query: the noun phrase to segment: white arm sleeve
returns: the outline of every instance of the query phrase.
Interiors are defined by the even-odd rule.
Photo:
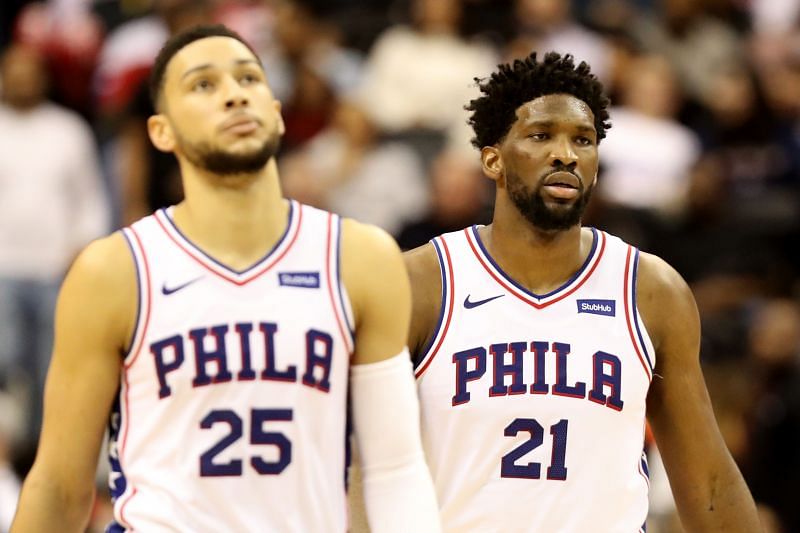
[[[366,511],[370,528],[373,533],[398,533],[439,532],[441,529],[435,491],[422,449],[420,433],[419,406],[409,353],[405,348],[400,354],[380,362],[361,365],[352,365],[350,373],[350,380],[354,429],[361,459]]]

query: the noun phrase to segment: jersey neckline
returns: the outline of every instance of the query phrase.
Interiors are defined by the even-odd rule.
[[[605,250],[606,238],[604,232],[589,226],[593,236],[592,246],[583,264],[574,275],[559,287],[545,294],[540,295],[532,292],[514,279],[503,270],[489,253],[480,237],[477,224],[464,230],[469,246],[479,262],[494,280],[510,293],[537,309],[544,308],[565,298],[574,292],[589,279],[599,263]]]
[[[289,200],[289,207],[286,226],[282,235],[268,252],[250,266],[242,270],[234,269],[215,258],[191,240],[178,228],[173,219],[173,212],[174,206],[160,209],[155,213],[156,221],[173,243],[194,260],[213,273],[237,285],[243,285],[260,276],[281,260],[297,239],[302,218],[302,210],[300,204],[293,200]]]

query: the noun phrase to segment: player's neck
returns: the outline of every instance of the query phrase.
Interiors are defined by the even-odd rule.
[[[514,210],[512,216],[503,216],[496,212],[492,224],[481,232],[481,237],[491,256],[507,274],[535,294],[545,294],[560,287],[578,271],[585,261],[592,244],[592,236],[578,225],[566,230],[554,232],[545,232],[534,227]]]
[[[282,197],[274,158],[268,164],[264,171],[257,175],[237,177],[204,176],[200,172],[185,174],[183,179],[185,198],[174,210],[175,223],[187,237],[215,259],[234,269],[245,269],[264,256],[280,238],[286,227],[288,216],[288,202]]]

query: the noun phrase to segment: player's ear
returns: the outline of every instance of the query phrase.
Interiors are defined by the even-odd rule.
[[[278,117],[278,131],[281,136],[283,136],[285,132],[285,124],[283,118],[281,114],[281,110],[282,106],[280,100],[274,100],[274,106],[276,110]]]
[[[149,117],[147,123],[148,133],[152,143],[159,151],[166,152],[173,152],[175,145],[175,137],[171,126],[165,115],[161,114],[157,114]]]
[[[494,181],[499,185],[504,183],[504,165],[498,146],[484,146],[481,150],[481,160],[483,173],[490,179]]]

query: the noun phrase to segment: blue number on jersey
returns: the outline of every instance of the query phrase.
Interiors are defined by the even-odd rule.
[[[505,428],[504,435],[508,437],[514,437],[521,432],[527,432],[531,437],[502,457],[501,464],[501,477],[514,478],[539,479],[541,475],[541,463],[531,462],[521,465],[515,463],[518,459],[540,446],[544,439],[544,429],[536,420],[527,418],[517,418]],[[553,437],[552,463],[547,469],[547,479],[556,480],[566,480],[567,470],[565,464],[568,422],[565,418],[550,427],[550,432]]]
[[[292,456],[292,444],[286,436],[278,432],[269,432],[264,430],[263,424],[270,421],[289,421],[293,419],[292,409],[252,409],[250,420],[250,443],[257,445],[272,445],[277,447],[279,452],[277,461],[271,462],[264,461],[260,456],[251,456],[250,463],[257,472],[262,475],[278,475],[290,464]],[[201,429],[208,429],[218,423],[227,423],[230,427],[230,432],[200,456],[200,476],[204,477],[215,476],[241,476],[243,472],[242,459],[234,459],[226,463],[218,463],[214,462],[215,457],[243,436],[243,421],[233,410],[212,410],[200,423]]]

